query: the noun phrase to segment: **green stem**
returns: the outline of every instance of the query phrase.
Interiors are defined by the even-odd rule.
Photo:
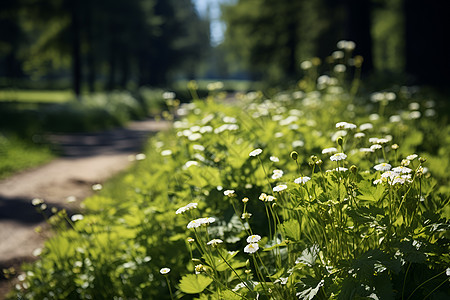
[[[170,296],[172,300],[174,299],[173,296],[172,290],[171,287],[170,282],[167,275],[163,276],[167,279],[166,280],[169,290]]]
[[[219,255],[224,261],[237,277],[245,286],[254,296],[254,293],[252,289],[247,285],[247,282],[242,279],[236,271],[228,262],[222,255],[218,249],[217,250],[217,251]]]
[[[425,281],[423,283],[416,287],[416,289],[411,293],[407,299],[408,300],[409,300],[416,291],[424,285],[430,281],[438,277],[446,272],[446,270],[445,270],[441,272]],[[427,297],[432,293],[428,294],[425,298]],[[447,277],[445,281],[449,280],[447,279]],[[435,290],[431,291],[434,292],[434,291]]]

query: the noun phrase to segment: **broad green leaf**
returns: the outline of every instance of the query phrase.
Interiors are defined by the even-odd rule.
[[[302,253],[300,257],[296,260],[296,264],[298,263],[302,263],[308,266],[312,266],[314,265],[320,250],[319,251],[319,247],[317,245],[313,245],[313,246],[302,251]]]
[[[385,190],[383,186],[381,185],[373,185],[371,181],[369,180],[364,180],[366,181],[362,181],[357,185],[360,193],[362,194],[358,195],[358,199],[362,200],[375,201],[379,201],[382,197]]]
[[[204,275],[198,274],[199,275],[189,274],[184,276],[183,276],[181,280],[180,279],[179,287],[182,292],[189,294],[194,294],[201,293],[212,281],[212,279]]]
[[[300,225],[297,220],[293,219],[286,221],[280,226],[280,230],[283,231],[286,236],[291,239],[295,241],[300,241],[301,239],[301,234]]]
[[[307,283],[303,282],[304,286],[304,290],[296,294],[296,295],[299,299],[308,300],[312,300],[316,295],[324,284],[324,280],[314,280],[313,279],[314,283],[310,282]]]

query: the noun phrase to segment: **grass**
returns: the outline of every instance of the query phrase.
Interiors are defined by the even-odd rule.
[[[74,93],[70,90],[21,90],[9,89],[0,90],[0,101],[4,101],[23,102],[28,102],[51,103],[62,103],[74,99]]]
[[[20,171],[44,164],[54,158],[54,155],[48,147],[44,146],[40,146],[32,142],[17,138],[9,138],[0,135],[0,179],[3,179],[11,175]]]

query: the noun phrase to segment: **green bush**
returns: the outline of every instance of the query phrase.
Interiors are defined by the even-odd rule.
[[[170,131],[161,133],[149,141],[147,152],[136,156],[136,164],[128,173],[106,185],[98,194],[85,200],[83,215],[68,216],[62,210],[49,220],[59,234],[48,240],[36,263],[25,265],[13,296],[22,299],[229,299],[444,299],[450,296],[449,218],[448,157],[450,125],[436,120],[435,104],[406,88],[396,91],[384,91],[356,97],[354,88],[358,80],[347,87],[342,66],[331,70],[328,76],[317,77],[310,70],[300,85],[302,89],[279,93],[270,99],[258,92],[237,95],[234,103],[223,103],[213,96],[182,105],[177,111],[178,119]]]

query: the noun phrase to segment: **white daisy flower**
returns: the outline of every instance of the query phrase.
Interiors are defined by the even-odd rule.
[[[405,158],[408,159],[410,161],[412,161],[419,156],[416,154],[412,154],[410,155],[409,155]]]
[[[210,217],[208,218],[201,218],[190,221],[187,226],[188,229],[195,228],[199,227],[203,225],[208,225],[214,222],[215,220],[215,218]]]
[[[413,170],[404,166],[398,166],[400,167],[396,167],[391,170],[393,171],[400,174],[411,173],[412,171]]]
[[[295,179],[294,182],[294,183],[299,184],[304,184],[308,182],[311,178],[307,176],[302,176],[300,177]]]
[[[407,166],[410,165],[410,160],[406,159],[404,159],[401,161],[401,165],[403,166]]]
[[[213,246],[213,247],[218,245],[224,242],[220,239],[214,239],[210,240],[208,243],[207,241],[207,245]]]
[[[146,155],[142,153],[137,154],[135,156],[135,160],[138,161],[144,160],[146,159]]]
[[[337,73],[344,73],[346,70],[346,66],[342,64],[339,64],[335,65],[333,70]]]
[[[336,128],[339,129],[356,129],[357,127],[356,125],[351,123],[345,122],[339,122],[337,123],[336,124]]]
[[[71,216],[71,220],[74,222],[81,220],[85,219],[83,218],[85,217],[81,214],[75,214]]]
[[[222,193],[226,196],[232,197],[235,193],[235,190],[226,190]]]
[[[399,115],[392,115],[391,117],[390,115],[389,122],[393,123],[397,123],[401,122],[401,116]]]
[[[344,172],[348,171],[348,168],[343,167],[339,167],[332,170],[335,171],[340,172]]]
[[[358,138],[356,139],[362,138],[366,135],[365,134],[361,132],[357,133],[355,133],[354,136],[354,138]]]
[[[170,268],[161,268],[160,271],[161,274],[164,275],[168,274],[171,270]]]
[[[248,235],[247,241],[246,239],[247,243],[256,243],[260,241],[261,240],[261,236],[259,235],[250,235],[249,237]]]
[[[97,191],[99,191],[104,187],[100,184],[95,184],[93,185],[92,186],[92,190]]]
[[[275,156],[270,156],[270,160],[273,162],[279,162],[279,158]]]
[[[242,213],[241,218],[242,219],[248,219],[253,215],[251,213],[245,212],[246,213]]]
[[[257,156],[262,153],[263,150],[259,148],[257,149],[256,149],[250,152],[249,155],[249,156],[253,157]]]
[[[303,61],[300,65],[301,69],[303,70],[307,70],[311,68],[312,67],[312,63],[309,61]]]
[[[188,168],[192,166],[197,166],[198,164],[198,162],[196,161],[187,161],[184,166],[186,168]]]
[[[282,170],[273,170],[273,175],[270,177],[273,179],[278,179],[282,177],[284,173]]]
[[[292,142],[292,146],[293,148],[302,147],[304,146],[304,142],[300,140],[296,140]]]
[[[338,130],[340,131],[335,132],[331,138],[332,141],[336,141],[339,137],[345,137],[347,135],[347,131],[343,130]]]
[[[392,166],[390,164],[386,163],[381,163],[379,164],[374,166],[374,169],[378,171],[388,171],[390,170]]]
[[[199,133],[194,133],[190,135],[189,134],[188,138],[190,141],[194,141],[198,140],[202,138],[202,135]]]
[[[361,124],[359,127],[360,130],[363,131],[373,129],[373,125],[370,123],[363,123],[365,124]]]
[[[161,156],[168,156],[172,155],[172,151],[167,149],[168,150],[165,150],[161,151]]]
[[[374,152],[374,150],[370,148],[360,148],[359,151],[362,152],[366,153],[370,152]]]
[[[337,150],[335,147],[329,147],[331,148],[326,148],[322,150],[322,154],[334,153],[338,151]]]
[[[188,205],[182,207],[178,209],[177,208],[176,214],[181,214],[189,210],[191,210],[197,208],[198,204],[199,203],[194,202],[187,204]]]
[[[398,177],[398,173],[391,171],[388,171],[384,172],[382,175],[381,173],[381,178],[390,179],[392,179],[396,177],[397,175]]]
[[[278,185],[274,187],[273,190],[275,192],[280,192],[286,189],[287,189],[287,185]]]
[[[254,253],[259,250],[259,245],[256,243],[252,243],[248,244],[244,249],[244,252],[247,253],[251,254]]]
[[[382,148],[382,146],[378,144],[373,144],[375,145],[370,146],[370,149],[373,151],[377,150]]]
[[[42,199],[38,198],[33,198],[31,202],[33,206],[37,206],[44,203],[44,202]]]
[[[265,201],[268,202],[272,202],[276,200],[276,198],[274,196],[270,195],[267,196]]]
[[[347,155],[343,153],[337,153],[333,155],[330,158],[331,161],[336,161],[345,160],[347,157]]]
[[[375,185],[377,185],[382,183],[382,179],[376,179],[378,180],[374,180],[373,183]]]

